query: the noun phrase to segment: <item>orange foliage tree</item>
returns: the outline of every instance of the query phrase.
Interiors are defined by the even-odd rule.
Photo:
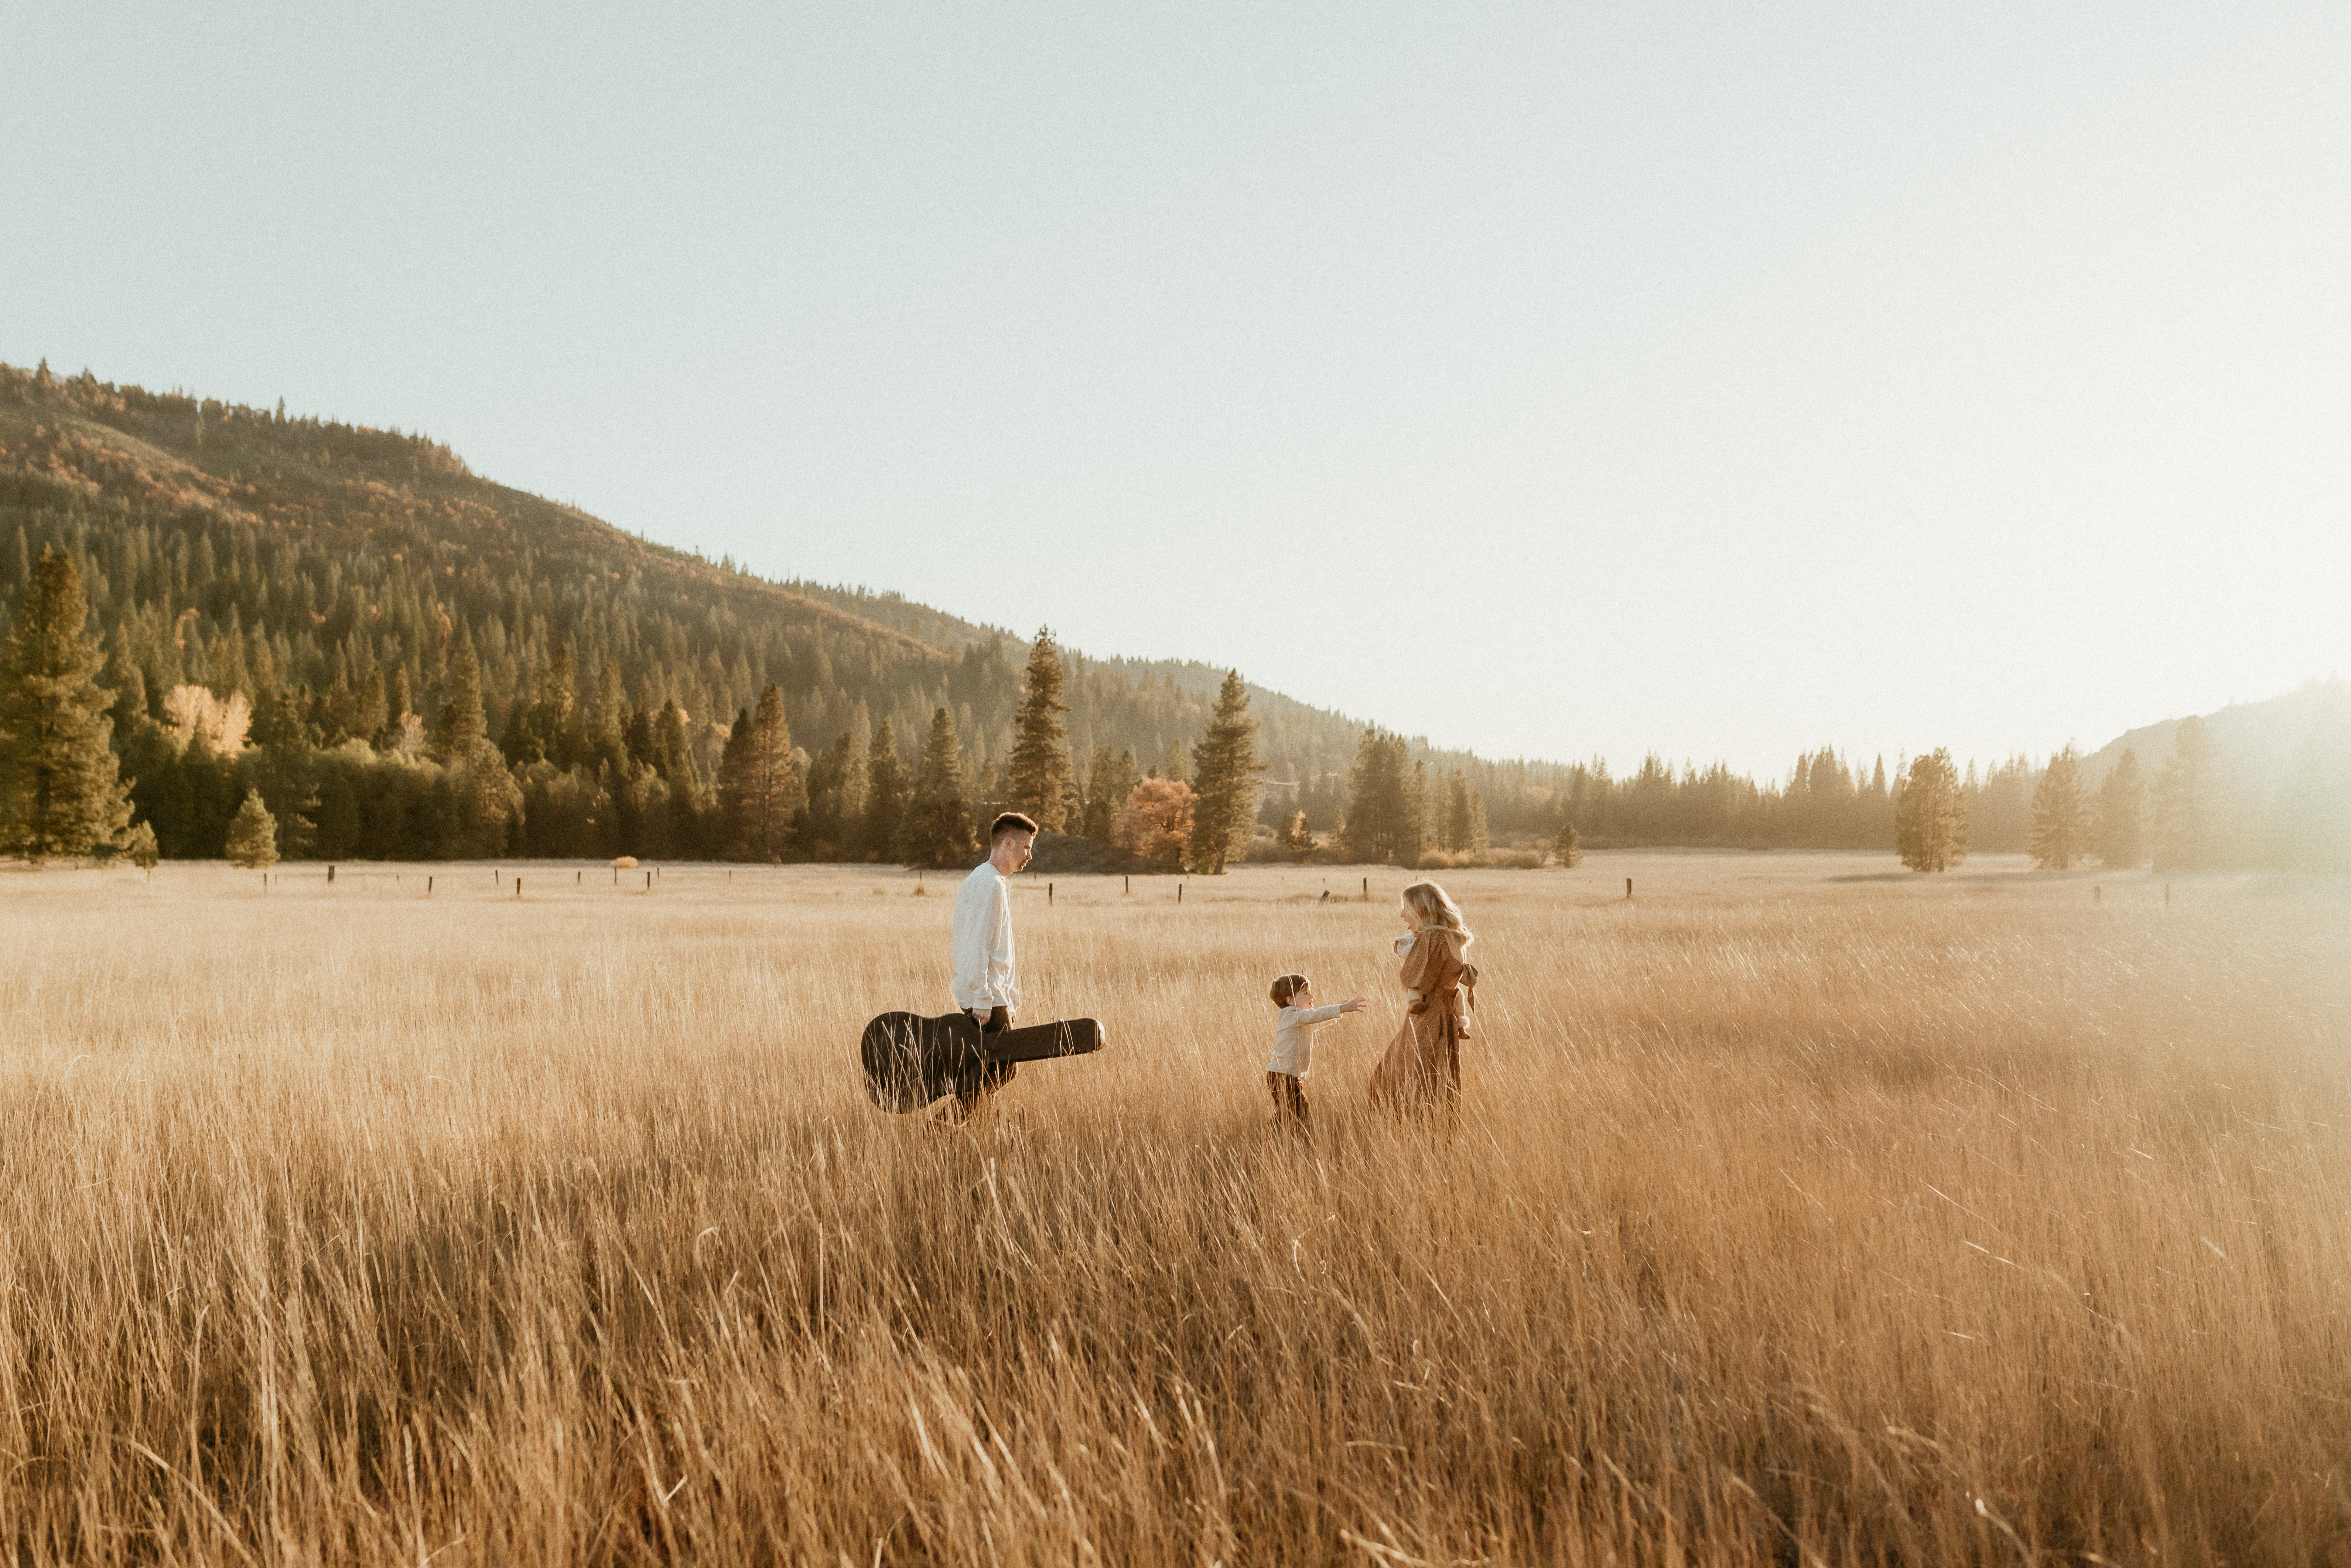
[[[1183,782],[1156,778],[1141,780],[1127,796],[1120,815],[1121,838],[1148,862],[1181,869],[1193,829],[1195,794],[1189,786]]]

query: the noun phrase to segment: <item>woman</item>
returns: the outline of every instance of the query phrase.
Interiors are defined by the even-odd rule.
[[[1437,883],[1423,881],[1407,887],[1402,896],[1401,915],[1409,935],[1396,945],[1402,958],[1400,979],[1406,991],[1408,1006],[1405,1024],[1371,1075],[1371,1101],[1405,1113],[1439,1108],[1450,1113],[1460,1093],[1459,1042],[1468,1033],[1468,1017],[1478,973],[1464,958],[1474,936],[1465,926],[1458,908]]]

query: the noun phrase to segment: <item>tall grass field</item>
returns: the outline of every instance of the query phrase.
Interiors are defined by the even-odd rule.
[[[0,1533],[11,1563],[785,1564],[2281,1563],[2351,1561],[2351,883],[2294,879],[2030,874],[1992,856],[1930,879],[1860,854],[1593,854],[1580,869],[1442,873],[1479,935],[1479,1005],[1454,1125],[1400,1124],[1364,1108],[1364,1082],[1402,1016],[1392,954],[1400,873],[1260,869],[1196,880],[1024,878],[1015,903],[1027,1019],[1100,1017],[1104,1053],[1031,1066],[967,1129],[872,1109],[852,1065],[861,1025],[883,1009],[945,1011],[952,878],[838,867],[619,873],[576,865],[284,868],[270,880],[217,866],[0,874]],[[1311,1142],[1276,1134],[1264,1083],[1271,977],[1290,968],[1374,1005],[1318,1035]]]

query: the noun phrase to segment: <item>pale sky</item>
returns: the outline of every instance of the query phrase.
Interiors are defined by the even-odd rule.
[[[1637,761],[1646,749],[1780,776],[1800,749],[2043,751],[2351,668],[2351,11],[2242,4],[1792,5],[676,6],[68,7],[0,3],[0,360],[433,434],[486,475],[770,575],[866,584],[1102,654],[1196,656],[1299,697],[1484,753]]]

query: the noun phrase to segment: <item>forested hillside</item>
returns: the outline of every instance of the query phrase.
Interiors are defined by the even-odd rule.
[[[348,857],[465,853],[744,853],[740,833],[724,825],[727,744],[773,687],[759,735],[779,759],[792,825],[758,841],[764,855],[883,856],[893,847],[860,826],[861,795],[875,770],[912,780],[939,710],[949,716],[965,803],[979,813],[1004,800],[1029,643],[1014,633],[865,589],[765,580],[474,475],[448,447],[427,437],[0,365],[0,608],[14,603],[45,548],[73,556],[104,653],[122,768],[166,855],[220,855],[243,794],[257,789],[279,821],[285,852]],[[1885,758],[1854,759],[1824,747],[1774,781],[1652,758],[1620,776],[1604,764],[1490,760],[1376,734],[1417,821],[1406,839],[1449,848],[1546,844],[1570,821],[1587,843],[1891,848],[1895,794]],[[1077,795],[1088,800],[1151,774],[1181,778],[1207,727],[1223,671],[1204,663],[1092,658],[1063,649],[1067,743]],[[1364,722],[1250,685],[1262,824],[1333,847],[1371,748]],[[1967,776],[1976,850],[2024,849],[2037,772],[2022,757]]]

